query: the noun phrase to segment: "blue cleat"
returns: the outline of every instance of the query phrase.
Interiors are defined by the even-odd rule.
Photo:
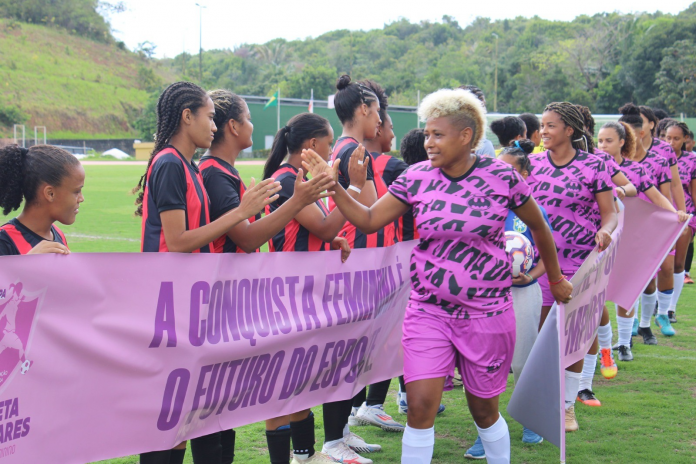
[[[470,459],[485,459],[486,457],[484,448],[481,441],[480,437],[477,436],[477,438],[473,446],[468,449],[465,454],[465,458]]]
[[[655,321],[658,326],[661,330],[662,334],[669,337],[674,336],[676,332],[673,329],[669,320],[668,315],[656,315]]]
[[[538,444],[542,442],[543,442],[543,437],[542,437],[531,430],[525,427],[524,426],[523,433],[523,437],[522,439],[523,443],[532,444]]]

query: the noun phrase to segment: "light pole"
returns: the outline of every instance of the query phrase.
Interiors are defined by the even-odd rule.
[[[497,102],[498,80],[498,41],[499,37],[497,33],[492,33],[496,40],[495,43],[495,66],[494,89],[494,113],[497,113]]]
[[[201,4],[197,3],[196,4],[199,8],[199,84],[202,85],[202,9],[207,8]]]

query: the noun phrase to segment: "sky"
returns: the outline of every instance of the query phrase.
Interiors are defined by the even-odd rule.
[[[204,50],[230,48],[246,43],[264,43],[279,37],[292,40],[318,36],[326,32],[339,29],[361,30],[380,29],[385,25],[404,17],[412,22],[428,21],[440,21],[443,15],[453,16],[463,28],[477,17],[487,17],[493,20],[538,16],[545,19],[569,21],[581,14],[591,15],[617,9],[625,13],[643,11],[675,14],[689,7],[691,0],[671,0],[663,2],[640,0],[620,3],[627,6],[616,8],[618,3],[604,0],[584,0],[577,2],[540,0],[534,1],[489,0],[485,1],[431,0],[424,1],[398,0],[294,0],[277,1],[259,0],[197,0],[205,9],[198,8],[196,0],[123,0],[128,11],[111,15],[110,19],[115,36],[133,50],[140,42],[149,41],[157,46],[155,55],[160,58],[175,56],[185,50],[190,53],[198,53],[200,34],[199,22],[202,17],[202,46]]]

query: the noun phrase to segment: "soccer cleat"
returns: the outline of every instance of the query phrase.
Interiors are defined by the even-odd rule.
[[[639,321],[637,318],[634,318],[632,330],[632,336],[636,336],[638,335]]]
[[[295,457],[294,457],[290,464],[335,464],[337,461],[325,454],[319,452],[315,452],[315,454],[305,460],[301,460]]]
[[[542,442],[543,442],[543,437],[542,437],[531,430],[525,427],[524,427],[523,431],[523,435],[522,442],[528,444],[538,444]]]
[[[640,334],[643,338],[643,343],[647,345],[658,345],[657,340],[650,327],[644,328],[640,327],[638,330],[639,336]]]
[[[630,348],[622,344],[619,348],[619,360],[622,361],[633,361],[633,357],[632,352]]]
[[[336,462],[346,464],[373,464],[373,461],[367,458],[362,457],[350,448],[345,442],[341,441],[335,446],[328,448],[325,445],[322,449],[322,453],[323,453]]]
[[[360,408],[353,407],[350,415],[348,419],[348,425],[351,426],[359,426],[364,425],[359,421],[357,420],[356,416],[359,409]]]
[[[596,397],[592,391],[588,389],[584,389],[578,392],[577,400],[584,404],[588,406],[595,407],[600,407],[601,403]]]
[[[620,342],[616,342],[612,347],[613,352],[614,351],[618,351],[620,346],[622,346],[618,343]],[[630,345],[631,349],[633,345],[633,341],[632,338],[631,338],[629,347]]]
[[[677,321],[675,311],[668,311],[668,318],[670,323],[672,324],[677,323]]]
[[[574,409],[574,405],[569,408],[565,408],[565,432],[574,432],[579,430],[579,425],[577,421]]]
[[[668,316],[663,314],[664,315],[658,315],[655,319],[656,324],[660,327],[662,335],[670,337],[676,335],[676,333],[672,327]]]
[[[694,280],[691,278],[689,274],[686,274],[684,279],[684,283],[687,284],[694,284]]]
[[[470,459],[476,459],[478,460],[486,458],[485,451],[481,440],[478,436],[475,442],[465,453],[465,458]]]
[[[613,358],[612,352],[609,348],[605,348],[600,350],[600,370],[603,377],[607,379],[612,379],[617,376],[618,368]]]
[[[406,427],[396,421],[388,414],[384,410],[382,405],[367,406],[364,402],[355,416],[356,420],[365,425],[374,425],[386,431],[399,432],[403,432]]]
[[[440,404],[438,408],[437,414],[439,415],[440,414],[444,412],[446,408],[443,404]]]
[[[344,436],[344,441],[351,449],[357,453],[372,453],[381,451],[382,449],[381,445],[375,444],[370,444],[366,443],[364,439],[356,434],[351,432]]]

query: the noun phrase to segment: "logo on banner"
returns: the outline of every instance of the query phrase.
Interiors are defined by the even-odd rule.
[[[29,370],[32,363],[27,357],[27,346],[33,329],[39,301],[38,297],[28,300],[25,294],[22,283],[17,283],[9,286],[5,292],[5,302],[0,305],[0,390],[4,389],[9,383],[14,374],[18,369],[24,376]]]

